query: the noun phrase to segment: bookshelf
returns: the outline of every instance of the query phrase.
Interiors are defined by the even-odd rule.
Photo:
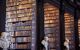
[[[49,3],[44,3],[44,29],[45,35],[49,37],[49,50],[55,50],[59,49],[60,45],[59,44],[60,39],[59,38],[60,35],[58,34],[60,33],[59,30],[59,8]]]
[[[79,46],[80,44],[80,18],[78,21],[78,27],[79,39]]]
[[[65,40],[67,38],[69,40],[69,44],[70,50],[75,49],[74,38],[73,36],[74,32],[74,18],[72,14],[71,16],[71,14],[66,12],[65,14],[64,12],[65,24]]]
[[[23,49],[27,50],[25,49],[30,50],[31,50],[32,38],[32,19],[34,16],[32,15],[36,12],[34,11],[33,11],[35,3],[35,0],[6,0],[6,25],[5,23],[6,29],[5,27],[6,32],[10,33],[12,37],[12,43],[13,41],[12,45],[10,45],[9,49],[12,49],[10,50],[14,49],[18,49],[25,50]]]

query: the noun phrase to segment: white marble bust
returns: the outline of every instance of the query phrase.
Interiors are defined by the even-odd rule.
[[[46,50],[48,50],[48,42],[49,38],[48,37],[44,37],[44,38],[41,43],[44,45],[45,49]]]
[[[69,40],[70,39],[66,38],[64,44],[64,45],[67,49],[68,50],[69,50]]]

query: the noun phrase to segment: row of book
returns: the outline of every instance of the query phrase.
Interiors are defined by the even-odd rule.
[[[32,26],[19,26],[14,29],[16,30],[32,30]]]
[[[17,31],[16,33],[15,31],[15,36],[31,36],[32,31]]]
[[[28,31],[26,30],[31,30],[32,28],[32,26],[19,26],[15,27],[7,27],[5,28],[7,32],[8,31],[18,31],[21,30],[19,31],[23,30],[21,31],[25,30]]]
[[[10,33],[10,35],[14,37],[15,35],[15,37],[18,36],[29,37],[33,34],[30,34],[33,32],[30,30],[31,31],[27,30],[29,31],[23,30],[25,31],[10,31],[6,33]]]
[[[10,45],[10,49],[16,49],[14,48],[21,49],[27,49],[25,48],[30,49],[31,48],[31,44],[29,43],[25,44],[14,44]]]
[[[11,9],[16,9],[17,8],[11,7],[11,9],[9,8],[6,9],[7,12],[6,15],[10,15],[10,16],[13,16],[16,15],[16,12],[18,15],[23,14],[24,15],[32,13],[32,9],[31,8],[21,9],[20,10],[13,10],[13,11]],[[7,9],[10,9],[10,10],[7,10]]]
[[[35,0],[17,0],[18,3],[19,2],[23,1],[28,2],[30,2],[33,3],[31,2]],[[15,2],[16,0],[8,0],[6,1],[10,3],[11,2]]]
[[[32,20],[32,18],[30,17],[21,17],[19,18],[10,18],[5,21],[8,22],[13,22],[24,21]]]
[[[25,9],[26,10],[28,9],[33,10],[29,8],[32,8],[32,4],[25,4],[23,5],[19,5],[8,7],[7,7],[6,11],[13,11]],[[25,10],[24,12],[26,12]],[[29,11],[28,10],[28,12],[29,12]]]
[[[45,20],[45,24],[49,23],[53,23],[58,22],[57,21],[53,19],[54,20],[51,19],[49,20]],[[55,21],[56,22],[54,22],[54,21]]]
[[[16,42],[31,42],[31,37],[17,37],[16,40]]]
[[[24,1],[20,0],[7,0],[6,2],[7,6],[6,4],[7,7],[17,5],[26,4],[31,4],[35,2],[35,0],[22,0]],[[17,1],[17,4],[16,3]]]
[[[54,16],[58,16],[53,14],[53,16],[49,15],[50,16],[45,15],[45,20],[53,19],[52,20],[54,19],[55,20],[58,18],[56,17],[52,17]]]
[[[11,23],[12,22],[6,23],[6,27],[12,27],[23,26],[28,26],[32,25],[32,21],[20,21],[22,22],[17,22],[13,23],[15,22]]]
[[[27,49],[25,48],[30,49],[31,48],[31,44],[29,43],[25,44],[18,44],[17,43],[16,48],[21,49]]]
[[[23,13],[15,14],[7,14],[7,19],[10,19],[11,17],[11,19],[23,17],[27,17],[28,18],[32,16],[33,15],[29,12],[30,13],[25,12],[27,13]],[[14,16],[15,16],[15,17],[14,18]],[[16,18],[16,16],[17,16],[17,17]]]
[[[46,24],[45,27],[55,27],[57,25],[52,24],[48,23],[50,24]]]

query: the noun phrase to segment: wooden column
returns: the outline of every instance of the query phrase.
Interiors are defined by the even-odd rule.
[[[65,34],[65,25],[64,20],[65,22],[64,17],[64,11],[63,0],[60,0],[60,43],[61,49],[59,50],[64,50],[64,46]]]
[[[78,50],[78,46],[79,42],[78,39],[79,41],[78,34],[78,18],[76,14],[76,10],[74,13],[74,30],[75,42],[75,50]]]
[[[76,9],[79,7],[75,7],[74,10],[74,30],[75,42],[75,50],[79,50],[79,38],[78,25],[78,19],[79,17],[77,13],[78,10]],[[76,0],[74,2],[75,5],[77,5]]]
[[[43,9],[44,0],[37,0],[37,50],[42,50],[43,48],[43,44],[42,46],[41,42],[44,38],[44,7]]]
[[[6,12],[6,0],[0,0],[0,32],[4,32],[5,30],[5,24]]]

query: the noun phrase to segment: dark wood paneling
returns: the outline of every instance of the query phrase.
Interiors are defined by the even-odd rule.
[[[65,31],[64,18],[64,10],[63,1],[61,0],[60,3],[60,42],[61,46],[60,44],[61,48],[60,50],[64,50],[64,44],[65,38],[64,40],[65,36]]]
[[[5,24],[6,12],[6,0],[0,0],[0,32],[6,31],[5,30]]]
[[[44,10],[43,6],[44,2],[43,0],[37,0],[37,50],[42,50],[44,46],[41,44],[41,42],[44,38]]]

